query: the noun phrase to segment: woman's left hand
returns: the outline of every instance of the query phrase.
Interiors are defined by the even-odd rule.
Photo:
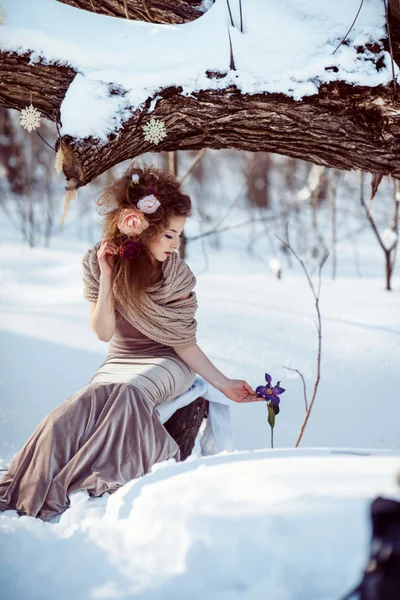
[[[264,398],[258,398],[255,391],[251,387],[246,381],[242,380],[238,380],[228,379],[227,384],[219,390],[231,400],[235,402],[242,403],[253,402],[262,400],[263,402]]]

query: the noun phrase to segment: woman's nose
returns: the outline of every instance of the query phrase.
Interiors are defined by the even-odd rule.
[[[176,241],[175,239],[172,245],[174,249],[179,249],[181,243],[181,239],[179,237]]]

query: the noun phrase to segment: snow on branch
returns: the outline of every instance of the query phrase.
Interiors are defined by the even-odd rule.
[[[338,0],[334,3],[322,3],[318,0],[247,0],[243,2],[180,2],[199,13],[199,8],[208,9],[199,18],[183,24],[162,24],[105,16],[101,0],[93,4],[100,9],[92,13],[86,0],[63,3],[52,0],[2,0],[7,19],[1,27],[0,49],[1,105],[20,109],[27,105],[31,94],[34,106],[44,115],[59,123],[61,136],[75,154],[81,173],[66,174],[83,185],[117,162],[148,151],[229,147],[248,150],[267,150],[302,158],[327,166],[400,173],[397,157],[385,156],[386,148],[395,152],[390,126],[397,127],[398,111],[387,99],[394,69],[397,78],[398,66],[392,66],[387,39],[385,5],[379,0],[365,1],[355,21],[359,0]],[[162,120],[167,134],[156,146],[142,135],[151,119]],[[116,1],[110,4],[129,10],[144,4],[132,0]],[[153,8],[149,0],[145,3],[150,14]],[[362,147],[354,149],[355,138]]]

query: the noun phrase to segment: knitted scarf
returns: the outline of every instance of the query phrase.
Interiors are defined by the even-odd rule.
[[[172,253],[162,264],[163,281],[148,288],[147,293],[143,295],[138,304],[133,297],[123,306],[116,302],[116,308],[122,316],[148,338],[165,345],[173,347],[186,347],[196,344],[196,335],[197,323],[194,317],[197,306],[197,299],[193,290],[196,280],[189,267],[176,253]],[[98,297],[100,277],[100,267],[98,263],[97,254],[100,242],[86,253],[83,259],[83,273],[84,295],[87,300],[96,302]],[[189,299],[178,299],[190,293]]]

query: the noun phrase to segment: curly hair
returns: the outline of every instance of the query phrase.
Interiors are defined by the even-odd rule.
[[[101,207],[100,212],[103,216],[104,236],[118,245],[121,243],[121,235],[117,225],[120,214],[123,209],[136,207],[139,200],[150,194],[154,194],[161,204],[154,213],[145,215],[149,225],[140,235],[135,237],[141,247],[141,253],[135,260],[124,260],[120,256],[116,256],[113,277],[113,292],[119,302],[125,304],[124,300],[133,294],[139,298],[155,280],[161,276],[161,266],[153,263],[148,244],[158,235],[168,228],[171,218],[178,216],[187,217],[191,215],[191,201],[188,195],[182,193],[180,184],[175,177],[152,166],[139,167],[132,164],[122,176],[115,180],[104,189],[97,203]],[[132,183],[132,175],[138,175],[138,183]]]

